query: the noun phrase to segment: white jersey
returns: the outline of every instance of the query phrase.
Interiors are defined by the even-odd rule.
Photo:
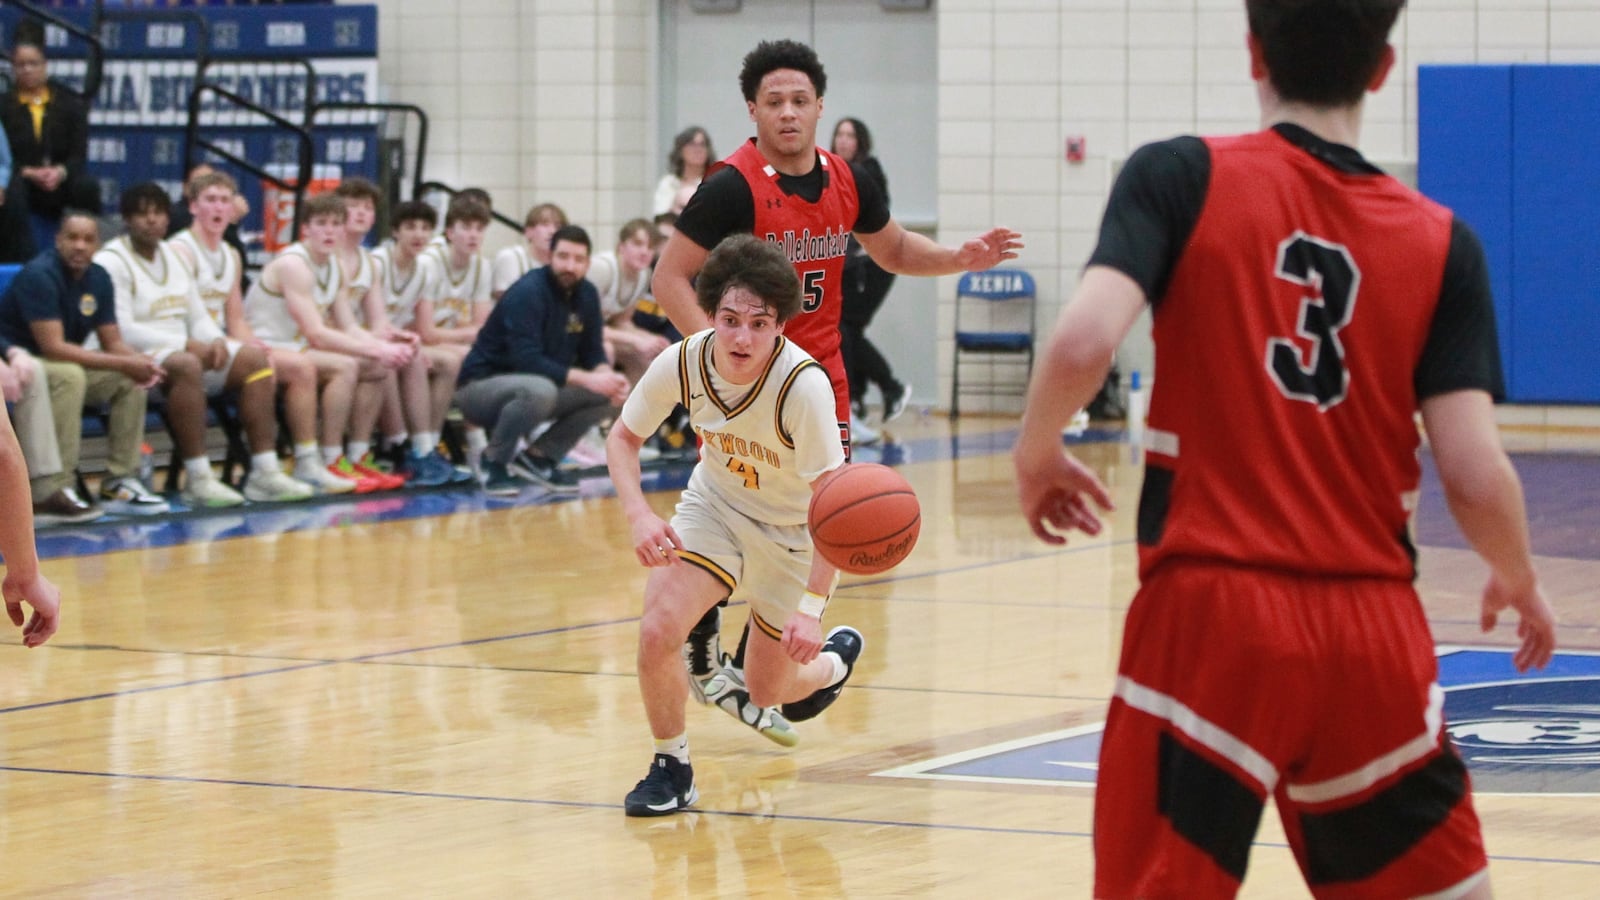
[[[794,343],[782,337],[765,371],[750,385],[734,385],[715,372],[712,361],[713,329],[694,334],[656,357],[623,406],[619,420],[636,435],[650,435],[679,402],[684,405],[702,442],[700,459],[689,479],[687,491],[709,496],[756,522],[781,526],[805,524],[811,497],[811,481],[844,463],[830,378],[824,369]]]
[[[209,343],[223,336],[221,330],[204,309],[188,269],[166,241],[159,243],[154,260],[146,260],[134,250],[128,237],[123,236],[109,242],[92,259],[109,273],[114,287],[117,322],[123,338],[137,351],[158,356],[185,349],[189,338]]]
[[[490,265],[480,254],[474,255],[463,270],[451,267],[451,252],[448,246],[429,247],[428,254],[433,256],[442,274],[436,290],[430,299],[434,301],[434,325],[443,328],[465,327],[473,324],[475,303],[491,303],[490,283],[491,279]]]
[[[376,266],[371,252],[364,247],[356,247],[356,263],[353,271],[345,267],[342,256],[336,250],[335,257],[339,262],[345,297],[352,312],[360,324],[366,326],[364,302],[376,279]]]
[[[525,244],[518,244],[502,249],[495,255],[492,268],[492,292],[502,293],[529,271],[542,265],[531,254]]]
[[[183,245],[196,263],[189,270],[203,305],[219,328],[226,328],[226,302],[233,289],[240,284],[242,264],[236,249],[220,239],[218,251],[213,252],[205,248],[204,244],[190,227],[169,238],[170,243]]]
[[[245,314],[256,336],[272,348],[302,350],[310,345],[289,312],[286,298],[278,291],[267,288],[265,270],[261,277],[255,280],[244,300]],[[342,290],[340,267],[332,257],[320,269],[314,265],[309,253],[301,243],[296,243],[280,252],[279,257],[293,255],[302,258],[315,277],[312,298],[325,322],[331,322],[331,309]]]
[[[374,268],[389,321],[395,328],[413,328],[418,299],[436,297],[443,277],[434,254],[424,252],[414,259],[411,272],[402,276],[394,260],[395,251],[392,245],[387,244],[372,252]],[[439,312],[436,308],[435,317],[437,322]]]
[[[609,322],[615,317],[630,310],[650,289],[651,274],[648,269],[640,271],[631,282],[626,282],[620,263],[615,252],[606,252],[593,256],[586,279],[594,284],[599,294],[602,317]]]

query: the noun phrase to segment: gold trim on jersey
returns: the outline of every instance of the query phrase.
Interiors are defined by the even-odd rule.
[[[197,279],[200,275],[199,266],[204,263],[210,271],[210,279],[221,280],[227,273],[231,247],[222,239],[218,239],[218,248],[214,251],[207,248],[197,232],[191,227],[178,233],[173,239],[189,236],[187,243],[192,244],[196,251],[195,268],[191,272]]]
[[[418,256],[413,255],[411,270],[404,283],[396,285],[395,280],[398,275],[399,268],[397,259],[399,251],[396,249],[384,255],[383,276],[383,282],[391,297],[398,297],[404,294],[418,274],[420,269]]]
[[[429,248],[436,250],[447,282],[451,288],[460,289],[466,282],[469,276],[473,279],[472,288],[460,291],[469,299],[476,294],[477,279],[482,275],[482,266],[477,264],[481,258],[478,254],[470,257],[467,265],[464,269],[460,270],[461,274],[458,280],[453,273],[457,272],[451,265],[451,254],[448,244]]]
[[[780,335],[776,339],[776,345],[758,380],[735,406],[731,407],[723,401],[715,389],[712,377],[712,348],[715,338],[714,333],[706,338],[702,346],[701,358],[699,362],[701,375],[707,395],[723,414],[726,419],[732,419],[751,405],[760,394],[786,343],[786,339]]]
[[[684,561],[702,569],[725,585],[730,592],[736,587],[736,581],[731,574],[709,559],[693,551],[680,549],[674,552]]]
[[[148,275],[158,287],[166,287],[166,282],[171,273],[162,252],[162,242],[158,242],[156,250],[156,259],[162,262],[162,274],[158,277],[144,261],[142,255],[134,248],[130,239],[125,235],[111,242],[105,248],[128,264],[136,265]],[[129,271],[130,279],[136,278],[136,274],[130,266]]]
[[[795,449],[795,445],[791,434],[787,432],[782,423],[782,416],[786,399],[796,379],[800,373],[811,367],[822,368],[814,359],[807,359],[794,369],[786,379],[780,390],[775,406],[775,429],[783,445],[789,449]]]
[[[782,636],[782,629],[777,627],[770,623],[758,614],[752,606],[750,612],[750,616],[756,630],[775,640],[781,640]]]
[[[680,345],[679,363],[680,401],[686,410],[690,410],[690,379],[688,359],[688,341],[682,341]]]

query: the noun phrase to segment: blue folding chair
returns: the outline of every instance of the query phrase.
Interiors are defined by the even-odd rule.
[[[998,363],[1021,367],[1021,382],[1012,381],[1008,392],[1025,396],[1034,356],[1036,291],[1035,279],[1027,272],[1019,269],[993,269],[963,275],[957,287],[950,415],[958,418],[961,395],[981,392],[992,396],[1009,386],[1000,379],[992,376],[983,386],[963,385],[961,376],[963,365],[972,365],[980,359],[992,365]]]

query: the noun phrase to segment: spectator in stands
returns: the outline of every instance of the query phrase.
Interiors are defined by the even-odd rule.
[[[566,214],[560,207],[552,203],[541,203],[531,208],[525,218],[523,245],[514,245],[500,250],[494,258],[492,272],[491,298],[497,302],[508,288],[528,271],[549,264],[551,239],[555,232],[569,224]]]
[[[346,203],[347,223],[338,252],[352,312],[367,331],[380,339],[407,343],[418,350],[409,363],[396,371],[394,379],[384,381],[385,394],[380,422],[385,451],[384,456],[398,474],[420,487],[440,486],[454,480],[455,470],[437,451],[444,416],[449,407],[459,366],[437,367],[422,349],[420,336],[415,330],[396,327],[385,313],[384,278],[378,256],[362,246],[375,222],[377,204],[383,197],[377,185],[363,177],[345,178],[335,191]],[[376,469],[376,460],[362,459],[360,463]]]
[[[570,492],[578,488],[572,476],[558,468],[558,463],[587,430],[614,415],[628,393],[629,383],[605,361],[598,293],[586,279],[592,242],[583,228],[568,224],[554,233],[550,265],[531,271],[514,283],[489,315],[463,365],[456,401],[469,421],[489,431],[488,445],[483,457],[486,491],[493,495],[512,495],[521,490],[517,475],[553,491]],[[524,453],[517,453],[518,442],[547,420],[551,424]]]
[[[652,212],[657,215],[668,212],[679,213],[703,178],[710,162],[716,159],[709,134],[701,127],[692,125],[676,134],[668,160],[670,171],[661,178],[655,192]]]
[[[276,502],[303,500],[313,495],[313,487],[283,474],[276,453],[276,379],[265,349],[227,338],[203,304],[189,269],[164,239],[171,201],[163,187],[148,181],[125,190],[119,206],[127,234],[108,242],[93,259],[109,273],[114,287],[117,318],[126,343],[158,362],[164,373],[162,384],[167,403],[167,420],[184,465],[186,480],[180,499],[191,508],[235,507],[245,501]],[[207,398],[227,392],[236,399],[252,458],[243,495],[215,477],[205,446]]]
[[[634,319],[639,303],[649,292],[651,275],[653,226],[645,219],[633,219],[621,227],[616,250],[595,254],[586,277],[596,288],[599,295],[608,355],[616,369],[628,377],[630,384],[637,382],[654,358],[668,346],[666,338],[636,325]]]
[[[237,187],[231,176],[219,171],[193,173],[185,188],[192,225],[172,237],[169,243],[195,283],[202,304],[216,325],[236,342],[265,351],[281,395],[284,421],[293,443],[297,460],[309,460],[310,465],[296,465],[295,478],[323,494],[353,491],[355,483],[333,476],[318,463],[317,432],[318,374],[314,363],[302,353],[272,348],[255,336],[244,313],[242,295],[243,255],[224,240],[236,208]]]
[[[410,363],[417,350],[408,340],[384,340],[359,327],[351,310],[335,255],[347,218],[343,198],[326,193],[306,200],[302,240],[281,251],[265,268],[244,299],[244,311],[254,334],[274,349],[307,355],[317,369],[321,404],[321,463],[332,474],[354,482],[357,493],[401,487],[404,480],[361,464],[371,446],[371,437],[380,412],[385,380]],[[295,476],[303,480],[318,463],[315,450],[308,451],[297,446]],[[349,452],[343,447],[347,428],[350,435]]]
[[[59,471],[30,479],[34,508],[42,513],[60,512],[82,516],[84,502],[72,488],[80,459],[84,403],[109,406],[107,477],[101,481],[100,496],[105,510],[135,514],[167,512],[168,504],[141,482],[137,474],[145,425],[146,390],[159,384],[164,376],[159,364],[125,344],[116,320],[113,283],[106,270],[92,261],[99,244],[98,218],[87,211],[65,210],[53,247],[26,264],[0,298],[0,336],[41,360],[48,384],[56,442],[61,464]],[[27,447],[49,438],[27,433],[21,441]],[[99,349],[85,346],[94,337]]]
[[[13,172],[6,191],[4,226],[7,262],[31,259],[41,242],[34,229],[34,218],[47,222],[53,230],[67,207],[98,213],[101,207],[98,184],[87,172],[88,118],[86,102],[66,87],[48,83],[42,28],[27,28],[19,24],[11,56],[14,81],[10,91],[0,97],[0,122],[8,139],[13,160]]]

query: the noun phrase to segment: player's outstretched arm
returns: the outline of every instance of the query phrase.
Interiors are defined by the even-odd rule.
[[[1077,529],[1091,536],[1099,533],[1101,525],[1095,509],[1112,510],[1111,494],[1090,469],[1062,450],[1061,433],[1073,415],[1091,401],[1101,386],[1116,350],[1145,305],[1143,290],[1121,271],[1095,265],[1086,271],[1070,301],[1063,309],[1032,376],[1020,436],[1012,453],[1022,510],[1035,535],[1047,543],[1064,544],[1063,532]]]
[[[1423,399],[1420,408],[1449,509],[1469,542],[1492,572],[1482,598],[1481,626],[1486,633],[1493,629],[1502,610],[1514,609],[1520,618],[1518,633],[1521,643],[1513,659],[1519,672],[1546,666],[1556,646],[1554,613],[1541,588],[1533,565],[1521,482],[1501,444],[1489,394],[1478,390],[1460,390]]]
[[[681,233],[674,233],[664,248],[652,275],[652,295],[677,330],[684,335],[690,335],[711,327],[711,319],[697,304],[693,279],[704,264],[710,252]]]
[[[1015,257],[1023,246],[1020,233],[1004,228],[997,227],[954,248],[944,247],[923,235],[906,230],[897,220],[891,218],[885,227],[871,234],[859,233],[855,235],[874,262],[889,271],[904,275],[931,276],[986,270]]]

